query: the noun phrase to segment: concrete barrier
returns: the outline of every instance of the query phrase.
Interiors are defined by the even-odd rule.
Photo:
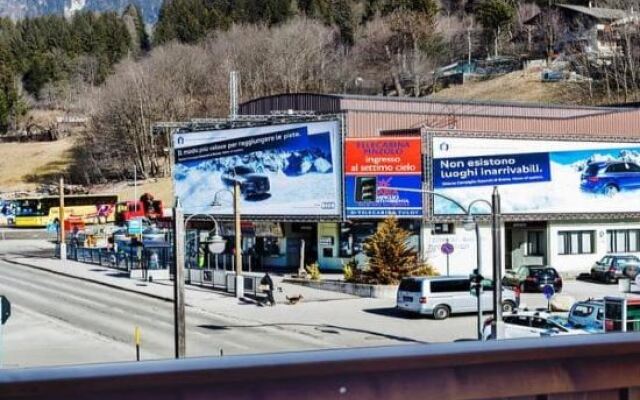
[[[391,299],[395,299],[397,291],[398,285],[375,285],[350,283],[342,281],[332,280],[322,280],[316,281],[303,279],[287,278],[283,282],[294,284],[297,284],[318,289],[350,294],[361,297]]]

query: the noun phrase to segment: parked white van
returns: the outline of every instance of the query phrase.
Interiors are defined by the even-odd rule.
[[[470,291],[470,280],[468,276],[440,276],[436,277],[418,277],[404,278],[400,283],[397,294],[397,309],[404,311],[430,315],[437,319],[446,319],[452,314],[477,312],[477,298]],[[503,288],[502,293],[502,312],[511,312],[519,306],[519,296],[512,290]],[[488,311],[493,310],[492,302],[493,292],[491,287],[485,287],[482,295],[483,305],[483,310]]]

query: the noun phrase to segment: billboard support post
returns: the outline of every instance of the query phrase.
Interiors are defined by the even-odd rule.
[[[500,213],[500,197],[497,186],[494,186],[492,197],[492,211],[491,215],[492,221],[492,236],[493,258],[494,294],[493,292],[493,318],[491,324],[491,336],[493,340],[497,339],[498,333],[498,327],[502,322],[502,310],[501,306],[502,288],[501,278],[502,272],[501,268],[502,248],[501,250]]]
[[[175,358],[184,358],[186,354],[186,337],[185,318],[184,283],[185,285],[184,273],[185,253],[184,255],[185,241],[185,223],[179,197],[176,197],[173,212],[174,236],[174,262],[175,266],[174,283],[174,336]]]
[[[234,183],[234,200],[233,204],[234,218],[235,242],[235,294],[236,298],[242,298],[244,295],[244,280],[242,274],[242,245],[241,232],[240,207],[240,185],[237,179]]]

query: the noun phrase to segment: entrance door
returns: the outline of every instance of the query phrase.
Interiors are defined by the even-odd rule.
[[[548,231],[546,222],[517,222],[505,224],[505,267],[508,269],[516,270],[525,265],[546,265],[548,259],[547,254],[547,241]]]

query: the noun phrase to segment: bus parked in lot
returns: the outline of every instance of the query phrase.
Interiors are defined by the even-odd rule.
[[[54,223],[60,219],[59,200],[59,196],[36,196],[34,197],[24,198],[15,200],[16,210],[14,221],[14,227],[32,228],[45,227]],[[115,213],[115,205],[118,201],[117,195],[65,195],[65,217],[80,217],[86,224],[102,222],[113,222]]]

